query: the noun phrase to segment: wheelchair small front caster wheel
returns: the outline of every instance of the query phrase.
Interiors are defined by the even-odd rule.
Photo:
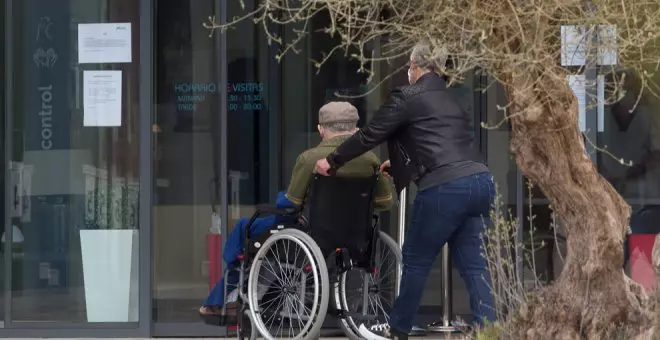
[[[241,340],[256,340],[257,336],[257,331],[251,319],[250,311],[244,308],[241,313],[242,315],[239,320],[237,331],[238,339]]]

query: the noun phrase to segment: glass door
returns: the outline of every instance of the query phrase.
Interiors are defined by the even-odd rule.
[[[220,75],[223,57],[219,48],[217,34],[212,37],[202,23],[219,10],[220,0],[156,0],[154,31],[154,75],[153,158],[153,318],[156,335],[177,336],[218,336],[224,329],[208,326],[202,323],[198,311],[216,280],[220,266],[218,262],[222,247],[221,237],[211,230],[213,209],[219,209],[220,150],[220,94],[226,87],[221,84]]]

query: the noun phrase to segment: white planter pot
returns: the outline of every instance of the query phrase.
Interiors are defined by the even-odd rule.
[[[138,230],[80,230],[81,248],[82,256],[87,322],[138,322]]]

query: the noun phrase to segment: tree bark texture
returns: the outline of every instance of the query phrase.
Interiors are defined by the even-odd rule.
[[[533,73],[526,69],[524,73],[511,69],[505,76],[509,101],[517,106],[509,109],[508,115],[512,127],[511,148],[517,164],[525,176],[540,188],[549,200],[566,233],[567,253],[563,270],[555,282],[537,292],[510,321],[518,332],[516,339],[608,339],[617,327],[626,325],[638,335],[651,324],[651,317],[643,290],[626,276],[623,270],[623,243],[630,216],[630,207],[608,182],[601,176],[585,151],[584,141],[577,124],[577,100],[565,79],[544,77],[542,72]],[[560,89],[547,100],[547,89]]]

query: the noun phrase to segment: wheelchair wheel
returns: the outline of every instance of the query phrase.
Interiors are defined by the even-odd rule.
[[[374,324],[389,322],[389,313],[396,297],[396,276],[397,266],[402,267],[402,256],[400,248],[392,238],[381,231],[374,249],[375,253],[375,273],[368,273],[363,270],[354,269],[341,275],[338,282],[334,287],[333,298],[336,309],[347,311],[348,315],[340,319],[340,327],[347,337],[354,340],[362,339],[359,332],[360,325],[364,323],[367,327]]]
[[[252,320],[260,335],[269,340],[277,338],[292,339],[317,339],[328,309],[329,291],[329,282],[327,265],[320,249],[310,236],[301,231],[293,229],[284,229],[271,235],[261,246],[252,263],[248,280],[248,298]]]

